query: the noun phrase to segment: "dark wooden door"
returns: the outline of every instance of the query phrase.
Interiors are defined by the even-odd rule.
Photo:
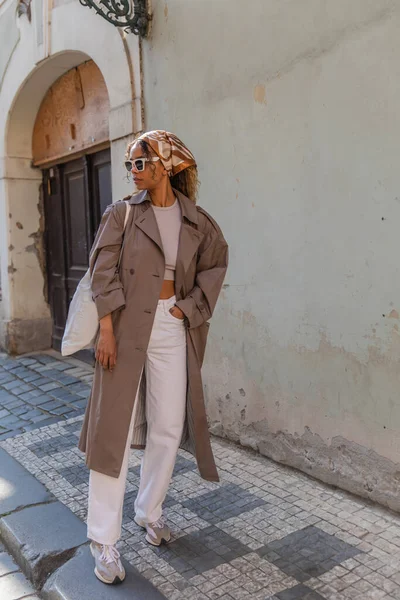
[[[44,182],[43,186],[44,192],[45,222],[46,226],[45,233],[45,239],[47,255],[47,273],[48,301],[51,308],[53,323],[53,347],[59,350],[67,316],[67,299],[65,287],[65,257],[64,228],[62,185],[60,170],[57,166],[44,173]]]
[[[68,307],[78,284],[88,267],[89,252],[104,209],[112,201],[111,188],[111,168],[110,151],[107,149],[46,170],[44,174],[45,209],[49,299],[53,320],[53,347],[59,351],[66,322]]]

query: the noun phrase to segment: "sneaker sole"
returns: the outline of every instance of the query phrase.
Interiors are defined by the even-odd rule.
[[[145,537],[146,541],[150,544],[157,547],[160,546],[163,541],[165,541],[165,543],[169,543],[171,541],[171,537],[170,535],[168,539],[166,538],[162,538],[159,543],[154,542],[149,536],[148,533]],[[144,522],[139,519],[135,516],[134,519],[135,523],[143,529],[146,529]]]
[[[107,580],[101,576],[97,569],[97,567],[95,567],[94,572],[96,577],[103,583],[109,585],[117,585],[122,583],[125,580],[126,574],[122,579],[117,576],[113,581],[111,581]],[[94,558],[94,554],[91,547],[90,546],[90,552]]]

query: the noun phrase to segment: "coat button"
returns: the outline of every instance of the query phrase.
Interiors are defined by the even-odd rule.
[[[130,274],[132,275],[136,272],[135,271],[132,267],[130,270]]]

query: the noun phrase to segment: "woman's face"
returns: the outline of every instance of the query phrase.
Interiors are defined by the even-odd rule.
[[[133,165],[132,174],[133,180],[138,190],[152,190],[158,187],[163,179],[168,174],[161,161],[161,160],[152,161],[148,160],[145,163],[145,167],[143,171],[138,172]],[[130,160],[134,161],[136,159],[141,158],[146,159],[146,155],[139,142],[132,146],[130,153]],[[156,158],[155,154],[151,152],[151,158]]]

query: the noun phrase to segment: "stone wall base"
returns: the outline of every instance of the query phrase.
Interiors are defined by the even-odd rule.
[[[400,513],[400,465],[378,454],[374,451],[339,436],[333,438],[330,444],[326,444],[319,435],[313,433],[307,428],[303,435],[291,435],[285,432],[271,433],[266,426],[260,431],[260,425],[244,427],[241,432],[226,429],[219,423],[211,423],[210,431],[215,435],[226,438],[250,448],[275,461],[295,468],[319,480],[373,501]]]
[[[8,322],[3,322],[2,333],[0,341],[1,348],[10,354],[17,355],[35,351],[47,350],[51,348],[52,340],[52,330],[53,326],[51,318],[44,318],[31,320],[17,319]]]

